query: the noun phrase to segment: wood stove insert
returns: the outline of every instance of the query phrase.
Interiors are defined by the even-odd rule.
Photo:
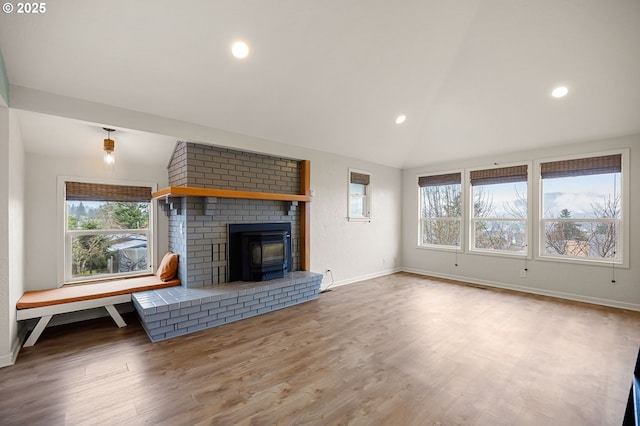
[[[265,281],[284,277],[285,273],[290,272],[292,268],[291,237],[291,223],[261,223],[259,224],[229,224],[229,261],[230,281]]]

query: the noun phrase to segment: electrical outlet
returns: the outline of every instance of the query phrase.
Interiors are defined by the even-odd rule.
[[[527,270],[525,269],[521,269],[520,273],[520,277],[522,278],[526,278],[527,276]]]
[[[382,264],[385,265],[386,265],[387,261],[387,259],[385,258],[382,259]]]

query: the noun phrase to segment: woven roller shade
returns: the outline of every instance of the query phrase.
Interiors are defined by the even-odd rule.
[[[65,186],[66,200],[71,201],[101,201],[124,202],[151,202],[152,187],[131,186],[102,184],[79,182],[66,182]]]
[[[366,185],[370,185],[370,176],[367,174],[359,173],[355,172],[351,172],[350,175],[350,183]]]
[[[527,172],[528,168],[527,165],[521,165],[517,166],[471,171],[470,175],[470,180],[472,185],[484,185],[519,182],[526,182],[528,177]]]
[[[448,174],[437,175],[427,176],[420,176],[418,179],[418,185],[421,187],[429,187],[433,186],[446,185],[461,184],[461,173],[452,173]]]
[[[541,165],[541,178],[552,178],[567,177],[621,172],[622,154],[576,159],[543,163]]]

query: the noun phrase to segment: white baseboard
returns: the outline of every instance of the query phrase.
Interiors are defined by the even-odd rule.
[[[321,286],[321,292],[329,288],[333,288],[354,283],[359,282],[366,280],[380,277],[403,271],[402,268],[394,268],[370,274],[355,277],[343,280],[335,281],[332,283],[330,282]]]
[[[536,288],[478,279],[471,277],[459,276],[439,273],[430,271],[420,270],[412,268],[402,268],[402,271],[416,274],[464,282],[486,286],[545,296],[605,306],[636,311],[640,311],[640,305],[636,304],[606,299],[596,298],[588,296],[580,295]]]
[[[18,331],[18,335],[13,339],[11,348],[9,353],[4,354],[0,354],[0,368],[9,366],[14,365],[19,354],[21,348],[26,336],[27,332],[26,326],[21,326]]]

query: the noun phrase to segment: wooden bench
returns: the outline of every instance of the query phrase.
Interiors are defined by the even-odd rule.
[[[16,304],[17,312],[17,320],[24,320],[36,318],[40,319],[22,347],[33,346],[51,319],[53,315],[100,307],[104,307],[119,327],[127,326],[115,307],[116,304],[130,302],[132,293],[180,285],[180,279],[174,279],[164,282],[154,275],[140,277],[115,280],[89,284],[69,285],[58,288],[47,290],[25,292]]]

